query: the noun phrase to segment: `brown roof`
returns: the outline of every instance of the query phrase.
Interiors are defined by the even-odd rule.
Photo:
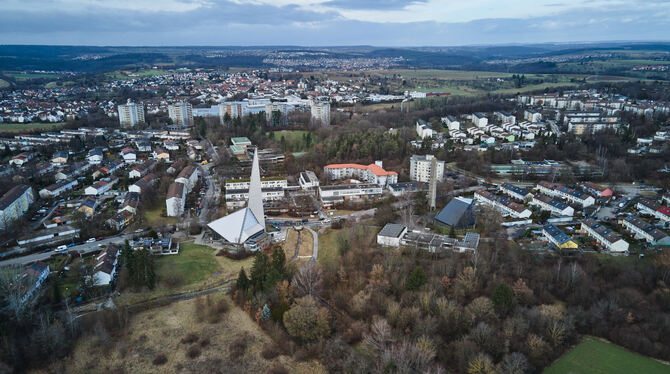
[[[179,197],[179,198],[183,197],[184,184],[176,182],[170,185],[167,194],[167,199],[174,197]]]
[[[14,187],[4,194],[0,199],[0,210],[4,210],[21,196],[28,190],[31,188],[30,186],[23,184]]]

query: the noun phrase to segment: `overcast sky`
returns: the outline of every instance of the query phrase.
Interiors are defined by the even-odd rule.
[[[296,45],[315,46],[338,45],[415,46],[440,46],[482,44],[590,41],[627,40],[670,40],[670,0],[419,0],[413,1],[391,0],[0,0],[0,44],[127,45]]]

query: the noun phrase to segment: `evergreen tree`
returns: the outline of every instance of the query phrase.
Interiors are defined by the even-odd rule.
[[[248,288],[249,284],[249,280],[244,269],[245,268],[241,268],[236,283],[236,288],[239,290],[245,290]]]
[[[279,274],[283,276],[285,273],[286,256],[282,248],[278,246],[277,246],[272,253],[272,265],[273,269],[277,270]]]
[[[261,312],[261,316],[260,316],[262,320],[268,320],[272,317],[270,308],[269,308],[267,304],[264,304],[264,305]]]
[[[410,274],[407,281],[407,290],[415,290],[419,288],[426,283],[428,279],[426,275],[421,266],[417,265],[414,269]]]
[[[254,259],[254,262],[252,266],[250,277],[250,282],[255,291],[259,291],[263,289],[263,283],[267,274],[269,266],[270,266],[268,257],[265,253],[259,252]]]
[[[492,301],[494,305],[495,311],[502,315],[505,315],[512,311],[516,305],[516,301],[514,296],[514,292],[511,287],[506,284],[502,283],[494,290],[492,297]]]

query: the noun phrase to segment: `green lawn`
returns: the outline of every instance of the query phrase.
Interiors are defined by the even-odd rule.
[[[44,73],[31,73],[16,71],[4,71],[3,74],[8,77],[10,77],[18,81],[24,81],[32,79],[45,78],[57,78],[60,76],[56,74]]]
[[[283,136],[287,142],[295,142],[302,141],[302,137],[306,134],[310,132],[306,130],[282,130],[280,131],[274,131],[274,137],[277,141],[278,140]]]
[[[159,204],[156,208],[150,210],[148,209],[144,211],[144,222],[146,226],[160,226],[169,224],[173,224],[177,222],[177,217],[167,217],[162,216],[163,212],[164,206]]]
[[[581,343],[555,362],[542,373],[547,374],[629,374],[636,373],[653,374],[670,373],[670,366],[644,356],[629,351],[619,346],[590,337],[586,337]]]
[[[182,281],[182,285],[185,286],[203,281],[213,276],[213,274],[221,269],[214,256],[215,249],[202,245],[187,243],[180,244],[180,252],[176,255],[169,255],[156,257],[156,273],[159,280],[172,276],[176,276]]]
[[[9,82],[8,82],[4,80],[0,79],[0,88],[4,88],[9,87]]]
[[[60,122],[58,123],[10,123],[0,123],[0,132],[10,132],[15,133],[37,131],[50,131],[59,129],[63,127],[65,123]]]

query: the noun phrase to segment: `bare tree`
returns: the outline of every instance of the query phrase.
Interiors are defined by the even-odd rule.
[[[29,313],[32,309],[35,300],[34,296],[24,299],[25,292],[28,286],[28,277],[24,277],[24,270],[19,266],[8,266],[0,268],[0,294],[8,311],[17,322],[21,322]]]
[[[315,263],[309,262],[300,268],[293,278],[293,283],[295,286],[295,290],[298,296],[310,295],[311,296],[319,296],[321,292],[323,283],[322,278],[322,271]]]
[[[521,353],[517,352],[513,352],[513,353],[505,355],[500,365],[500,373],[505,374],[523,374],[527,372],[529,367],[528,362],[525,356]]]

